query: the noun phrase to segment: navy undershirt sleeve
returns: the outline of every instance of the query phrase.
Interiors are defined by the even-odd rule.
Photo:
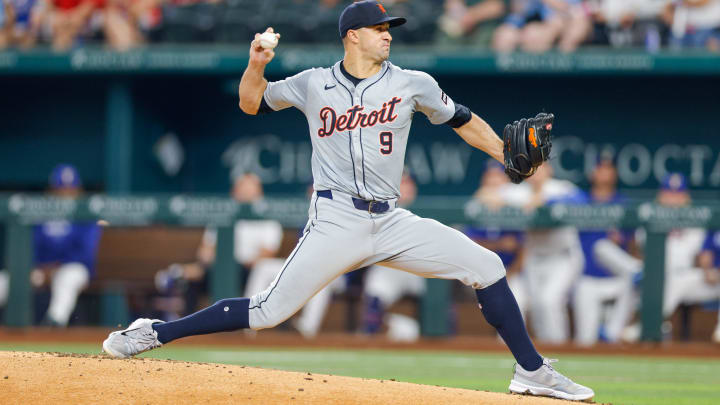
[[[471,120],[472,114],[470,110],[465,106],[455,102],[455,115],[445,123],[453,128],[458,128],[464,125]]]
[[[263,96],[257,113],[258,115],[270,113],[275,111],[267,104]]]

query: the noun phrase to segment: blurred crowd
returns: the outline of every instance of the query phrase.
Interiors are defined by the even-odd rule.
[[[617,229],[587,230],[566,226],[549,229],[529,229],[523,232],[497,232],[496,241],[506,239],[505,244],[487,245],[500,253],[512,254],[512,262],[506,262],[509,283],[536,339],[545,343],[562,344],[573,339],[576,344],[586,346],[593,345],[600,341],[609,343],[638,341],[642,327],[637,320],[645,272],[665,271],[665,282],[663,301],[664,333],[670,338],[672,326],[669,319],[681,305],[698,306],[716,312],[720,293],[720,233],[697,228],[672,229],[665,244],[665,269],[646,268],[644,257],[653,253],[645,251],[646,234],[643,229]],[[554,179],[551,165],[542,165],[536,174],[520,185],[509,184],[500,164],[490,163],[471,207],[475,204],[493,210],[508,206],[530,211],[555,204],[626,205],[629,201],[617,188],[617,170],[611,157],[601,157],[592,172],[590,190],[582,191],[569,181]],[[676,208],[691,205],[691,198],[686,179],[681,173],[670,173],[663,180],[654,202],[644,203]],[[720,344],[720,314],[711,339]]]
[[[383,3],[389,14],[408,17],[408,23],[392,31],[397,43],[446,45],[459,44],[501,52],[515,51],[544,52],[555,48],[563,52],[571,52],[582,46],[603,46],[615,48],[644,48],[651,53],[663,49],[699,48],[720,51],[720,0],[384,0]],[[338,17],[350,0],[0,0],[0,50],[9,46],[27,50],[39,43],[46,44],[61,52],[90,42],[105,43],[110,48],[121,51],[150,43],[205,43],[238,44],[249,42],[254,32],[262,32],[268,26],[273,26],[286,43],[338,43]]]

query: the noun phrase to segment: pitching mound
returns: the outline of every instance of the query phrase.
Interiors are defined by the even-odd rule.
[[[391,381],[373,380],[306,373],[281,371],[239,366],[146,359],[119,360],[101,356],[79,355],[56,353],[0,352],[0,404],[59,404],[63,403],[82,404],[94,403],[111,404],[214,404],[233,403],[274,404],[417,404],[519,404],[528,405],[565,403],[556,400],[505,394],[421,385]]]

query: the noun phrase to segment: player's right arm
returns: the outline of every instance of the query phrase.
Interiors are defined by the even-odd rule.
[[[253,115],[269,113],[291,107],[295,107],[304,112],[307,99],[308,86],[314,69],[309,69],[282,80],[269,82],[263,77],[265,66],[274,58],[274,52],[270,49],[265,49],[260,46],[259,34],[256,34],[256,39],[252,42],[250,52],[250,59],[246,70],[243,75],[239,88],[239,106],[245,113]],[[273,32],[271,27],[266,32]]]
[[[260,44],[260,34],[256,33],[255,38],[251,43],[249,54],[249,60],[248,65],[243,75],[238,89],[239,97],[239,106],[242,111],[250,115],[257,115],[268,82],[264,77],[265,66],[272,60],[275,54],[273,49],[265,49]],[[273,32],[273,28],[269,27],[265,32]]]

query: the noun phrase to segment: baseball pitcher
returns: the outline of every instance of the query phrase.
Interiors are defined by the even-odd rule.
[[[532,175],[537,167],[548,158],[553,115],[545,114],[506,125],[502,141],[487,123],[444,93],[433,78],[426,73],[401,69],[388,61],[392,37],[388,29],[406,23],[406,18],[389,17],[381,3],[370,0],[352,3],[344,10],[339,20],[339,31],[345,51],[344,58],[330,67],[310,69],[281,81],[269,83],[263,78],[265,66],[272,60],[274,41],[268,41],[267,34],[257,34],[251,45],[249,62],[239,87],[239,106],[247,114],[272,113],[292,106],[306,115],[313,150],[312,165],[315,192],[309,206],[309,218],[302,237],[272,284],[264,291],[249,298],[224,299],[203,310],[171,323],[139,318],[123,331],[113,332],[103,344],[104,350],[115,357],[128,357],[186,336],[247,328],[258,330],[278,325],[297,311],[317,292],[341,274],[376,263],[422,276],[459,280],[474,289],[484,316],[498,331],[518,362],[510,386],[510,391],[584,401],[594,396],[593,391],[562,376],[535,349],[526,331],[522,317],[505,278],[505,269],[498,255],[476,244],[460,232],[431,219],[422,218],[396,205],[412,117],[420,111],[434,124],[448,124],[469,144],[504,162],[506,172],[513,182],[519,182]]]

